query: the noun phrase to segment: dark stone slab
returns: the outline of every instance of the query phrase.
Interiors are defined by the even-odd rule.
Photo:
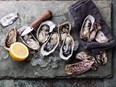
[[[18,11],[20,15],[21,18],[17,20],[14,24],[6,28],[4,28],[0,27],[0,41],[1,39],[0,46],[0,52],[4,53],[0,56],[0,62],[1,66],[0,67],[0,78],[56,78],[54,77],[61,78],[72,78],[67,76],[66,75],[64,69],[65,65],[67,62],[60,59],[59,56],[58,51],[56,51],[52,54],[44,59],[44,63],[47,63],[51,57],[52,55],[52,62],[54,57],[55,58],[58,60],[58,68],[52,68],[53,65],[50,63],[43,68],[39,67],[43,65],[39,64],[36,64],[36,59],[41,59],[42,56],[38,53],[40,52],[33,54],[32,52],[30,58],[23,62],[17,62],[10,58],[10,57],[7,52],[3,49],[3,43],[2,43],[4,39],[3,39],[10,28],[11,28],[15,25],[18,29],[19,28],[24,25],[27,24],[29,25],[40,13],[41,15],[42,10],[46,9],[46,8],[51,10],[53,13],[53,19],[52,19],[56,24],[61,23],[68,20],[68,21],[72,21],[71,18],[70,14],[68,12],[68,7],[76,1],[66,1],[68,2],[62,1],[58,1],[60,2],[55,1],[51,2],[47,1],[46,2],[42,1],[29,1],[31,2],[25,1],[21,1],[15,2],[12,1],[8,2],[0,2],[0,14],[1,12],[0,18],[6,14],[7,14],[14,11]],[[99,71],[90,71],[84,74],[78,76],[77,78],[107,78],[112,76],[111,67],[112,53],[110,50],[108,53],[108,62],[105,66],[101,66],[98,70]],[[104,18],[109,26],[110,28],[111,26],[111,6],[110,1],[94,1],[95,3],[98,7]],[[77,37],[74,34],[74,36],[75,41]],[[72,32],[74,32],[73,30]]]

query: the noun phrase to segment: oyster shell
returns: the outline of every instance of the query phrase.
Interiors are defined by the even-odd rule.
[[[15,41],[16,43],[17,34],[15,26],[14,28],[10,29],[6,37],[4,45],[4,48],[9,51],[9,49],[12,43],[13,44]]]
[[[97,35],[96,36],[95,40],[100,43],[105,43],[109,41],[109,40],[104,34],[102,31],[98,31]]]
[[[41,54],[44,56],[46,56],[50,54],[55,51],[55,50],[59,43],[59,37],[58,33],[55,33],[51,34],[47,41],[42,45],[41,50]]]
[[[50,34],[56,26],[52,21],[46,21],[42,23],[39,27],[36,34],[37,38],[40,43],[44,43],[48,38],[50,35]]]
[[[37,40],[33,35],[33,34],[30,33],[24,36],[20,36],[20,38],[24,44],[28,46],[30,48],[34,50],[39,50],[40,46],[38,41]]]
[[[83,60],[81,61],[86,60],[93,60],[94,62],[91,67],[92,70],[97,70],[97,69],[99,65],[94,56],[89,55],[85,52],[81,52],[77,54],[76,55],[76,59]]]
[[[67,60],[72,56],[74,47],[74,41],[71,35],[69,34],[68,33],[63,41],[62,45],[60,49],[60,57],[65,60]]]
[[[68,21],[66,22],[65,22],[61,24],[58,26],[58,30],[60,37],[61,40],[64,40],[67,34],[70,34],[71,26],[71,25]]]
[[[93,25],[95,21],[95,19],[92,15],[88,15],[84,20],[84,21],[81,28],[80,34],[80,38],[84,40],[88,40],[90,35],[90,33],[93,29]]]
[[[12,13],[11,13],[7,15],[0,19],[0,24],[1,22],[2,26],[5,26],[3,27],[10,25],[14,23],[15,20],[16,22],[16,20],[19,16],[20,15],[16,12]]]
[[[94,61],[90,60],[84,60],[82,61],[74,64],[70,64],[66,65],[65,70],[65,72],[69,75],[74,74],[78,74],[76,75],[81,74],[89,70],[90,69],[91,69],[92,64],[93,66]]]
[[[101,51],[98,55],[96,55],[97,62],[100,64],[105,65],[106,64],[108,60],[107,55],[105,51]]]

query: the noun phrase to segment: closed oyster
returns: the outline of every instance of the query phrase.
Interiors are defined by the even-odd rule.
[[[16,28],[15,27],[11,29],[10,30],[7,35],[5,40],[4,47],[6,50],[10,50],[9,49],[12,43],[13,44],[15,41],[16,43],[17,31],[16,33]]]
[[[95,58],[94,57],[94,56],[89,55],[85,52],[81,52],[77,54],[76,55],[76,59],[83,60],[81,61],[86,60],[93,60],[94,62],[92,66],[91,67],[92,70],[97,70],[97,69],[99,65]]]
[[[97,62],[100,64],[105,65],[106,64],[108,59],[107,56],[106,52],[104,51],[99,51],[101,52],[97,55],[96,56]]]
[[[70,64],[66,65],[65,70],[65,72],[69,75],[74,74],[78,74],[76,75],[81,74],[89,70],[89,68],[90,70],[94,62],[95,61],[90,60],[84,60],[82,61],[74,64]]]
[[[61,40],[64,40],[67,34],[70,34],[71,26],[71,25],[68,21],[66,22],[65,22],[61,24],[58,26],[58,30],[60,37]]]
[[[74,41],[71,35],[69,34],[68,33],[63,41],[62,45],[60,49],[60,57],[65,60],[67,60],[72,56],[74,47]]]
[[[29,34],[22,36],[20,36],[21,39],[24,44],[30,48],[34,50],[39,50],[40,46],[39,43],[33,35],[34,34],[29,33]]]
[[[109,40],[104,34],[102,31],[98,31],[97,35],[96,36],[95,40],[100,43],[105,43],[109,41]]]
[[[41,54],[44,56],[46,56],[50,54],[55,51],[55,50],[59,43],[59,37],[58,33],[55,33],[51,34],[47,41],[42,45],[41,50]]]
[[[16,20],[19,16],[20,15],[16,12],[12,13],[11,13],[7,15],[0,19],[0,24],[1,22],[2,26],[5,26],[3,27],[10,25],[14,23],[15,20],[16,22]]]
[[[89,15],[84,19],[84,21],[81,28],[80,34],[80,38],[84,40],[89,40],[90,33],[93,29],[93,25],[95,21],[95,18],[93,16]]]
[[[46,21],[42,23],[39,27],[36,34],[37,38],[40,43],[44,43],[48,38],[50,35],[50,34],[56,26],[52,21]]]

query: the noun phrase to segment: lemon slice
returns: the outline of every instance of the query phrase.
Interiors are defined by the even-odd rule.
[[[14,60],[21,61],[25,60],[28,56],[29,55],[29,51],[27,47],[23,44],[19,42],[17,42],[13,43],[10,47],[10,50],[9,51],[10,55]]]

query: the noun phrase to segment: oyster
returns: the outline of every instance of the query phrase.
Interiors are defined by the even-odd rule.
[[[52,21],[46,21],[42,23],[39,27],[36,34],[37,38],[40,43],[44,43],[48,38],[50,35],[50,34],[56,26]]]
[[[95,18],[93,16],[89,15],[84,19],[84,21],[81,28],[80,34],[80,38],[84,40],[88,40],[89,39],[90,33],[93,29],[93,25],[95,21]]]
[[[67,34],[70,34],[71,26],[71,25],[68,21],[66,22],[65,22],[61,24],[58,26],[58,30],[60,37],[61,41],[62,40],[66,39],[63,37],[66,37]]]
[[[102,31],[98,31],[97,35],[96,36],[95,40],[100,43],[105,43],[109,41],[109,40],[104,34]]]
[[[24,44],[28,46],[30,48],[34,50],[39,50],[40,46],[39,43],[33,35],[33,34],[30,33],[24,36],[20,36],[20,38]]]
[[[55,50],[59,43],[59,37],[58,33],[55,33],[51,34],[47,41],[42,45],[41,50],[41,54],[44,56],[46,56],[50,54],[55,51]]]
[[[65,60],[67,60],[72,56],[74,47],[74,41],[71,35],[69,34],[68,33],[63,41],[62,45],[60,49],[60,57]]]
[[[78,74],[76,75],[81,74],[89,70],[90,68],[91,70],[91,67],[94,62],[95,61],[89,60],[84,60],[82,61],[74,64],[70,64],[66,65],[65,70],[65,71],[68,75],[73,74]]]
[[[105,51],[101,51],[98,55],[96,55],[97,62],[100,64],[105,65],[106,64],[108,60],[107,55]]]
[[[95,58],[94,57],[94,56],[89,55],[85,52],[81,52],[76,55],[76,59],[78,59],[82,61],[85,60],[93,60],[94,62],[91,67],[92,70],[97,70],[97,69],[99,65]]]
[[[15,20],[16,22],[16,20],[19,16],[20,15],[16,12],[12,13],[11,13],[7,15],[0,19],[0,24],[1,22],[2,26],[5,26],[3,27],[10,25],[14,23]]]
[[[17,34],[15,26],[14,28],[10,29],[7,35],[5,40],[4,47],[6,50],[10,50],[9,49],[12,43],[13,44],[15,41],[16,43]]]

